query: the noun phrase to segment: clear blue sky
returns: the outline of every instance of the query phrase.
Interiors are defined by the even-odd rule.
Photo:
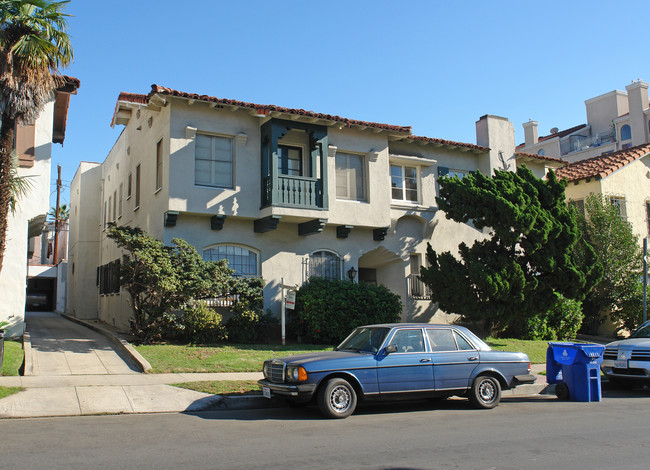
[[[567,128],[585,122],[584,100],[625,86],[638,77],[650,82],[650,61],[648,57],[648,4],[644,1],[402,1],[366,0],[290,1],[198,0],[183,2],[164,0],[72,0],[65,12],[74,15],[68,22],[76,58],[73,65],[62,72],[82,80],[78,95],[71,99],[64,147],[54,145],[52,168],[53,195],[57,164],[61,164],[64,183],[68,187],[81,160],[103,162],[123,127],[109,127],[119,91],[147,94],[153,83],[183,91],[253,102],[305,109],[362,120],[412,126],[414,134],[475,144],[475,121],[485,113],[507,117],[515,124],[517,143],[524,141],[521,124],[531,118],[538,121],[540,135],[545,135],[552,127]],[[68,188],[62,194],[62,202],[69,202]]]

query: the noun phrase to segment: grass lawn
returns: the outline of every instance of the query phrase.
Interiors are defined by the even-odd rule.
[[[0,386],[0,399],[1,399],[24,390],[23,388],[19,387],[6,387]]]
[[[174,386],[210,394],[221,395],[258,395],[262,393],[256,381],[250,380],[235,381],[211,381],[193,382],[174,384]]]
[[[19,341],[5,340],[4,345],[4,357],[0,376],[1,375],[6,376],[18,376],[23,362],[23,354],[22,343]]]
[[[312,352],[332,350],[332,348],[320,345],[240,345],[225,345],[205,346],[161,344],[163,345],[148,345],[134,346],[137,350],[152,366],[151,373],[181,373],[204,372],[260,372],[264,361],[271,358]]]
[[[542,340],[528,340],[492,338],[488,338],[484,340],[493,350],[499,350],[526,353],[533,364],[544,364],[546,361],[546,351],[548,347],[548,341]]]

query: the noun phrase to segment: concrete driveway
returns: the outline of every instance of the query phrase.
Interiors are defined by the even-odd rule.
[[[101,334],[51,312],[27,312],[26,316],[27,330],[31,334],[32,375],[41,376],[137,374],[139,371],[133,360],[121,351],[117,351],[107,337]]]

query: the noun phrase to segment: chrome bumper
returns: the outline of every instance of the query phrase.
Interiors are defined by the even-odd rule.
[[[315,384],[286,384],[272,383],[265,379],[262,379],[257,382],[260,387],[266,387],[270,389],[273,394],[285,396],[304,398],[311,398],[315,392],[316,386]]]

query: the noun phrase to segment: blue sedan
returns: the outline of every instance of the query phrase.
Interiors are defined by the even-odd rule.
[[[267,398],[283,395],[291,403],[308,403],[315,399],[325,417],[344,418],[353,413],[359,400],[394,398],[448,397],[454,395],[466,395],[474,405],[480,408],[493,408],[499,404],[502,389],[509,389],[521,384],[532,383],[536,380],[530,373],[530,361],[526,354],[521,353],[494,351],[467,328],[450,325],[418,324],[399,323],[362,326],[355,329],[334,351],[305,354],[272,359],[263,364],[264,379],[258,382]]]

